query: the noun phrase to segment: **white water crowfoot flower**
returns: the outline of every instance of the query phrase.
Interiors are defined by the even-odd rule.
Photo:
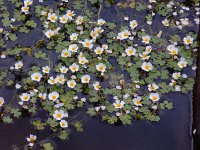
[[[149,44],[151,39],[150,36],[146,35],[142,37],[142,42],[146,44]]]
[[[56,78],[57,83],[59,83],[63,85],[64,84],[66,80],[64,76],[65,75],[57,75]]]
[[[61,55],[61,57],[68,58],[66,57],[71,57],[71,52],[69,50],[65,49],[66,50],[62,50]]]
[[[75,80],[69,80],[67,83],[67,84],[69,88],[73,88],[77,85],[76,84]]]
[[[168,19],[164,19],[162,22],[163,25],[167,27],[169,26],[169,20]]]
[[[129,38],[129,37],[131,34],[131,32],[127,30],[125,30],[123,31],[119,33],[118,32],[117,39],[122,40]]]
[[[176,47],[174,46],[176,45],[169,45],[167,48],[167,49],[170,53],[172,55],[177,55],[179,51],[180,50]]]
[[[2,97],[0,97],[0,107],[3,106],[4,102],[4,98]]]
[[[53,115],[54,119],[59,120],[60,120],[65,117],[68,117],[68,113],[66,113],[62,110],[55,110]]]
[[[78,34],[76,33],[72,33],[70,36],[70,40],[73,41],[77,40],[78,36]]]
[[[92,49],[93,45],[93,40],[84,39],[86,40],[81,42],[84,48],[85,47],[91,49]]]
[[[42,74],[40,73],[34,73],[31,75],[31,79],[34,81],[40,82],[39,81],[41,80],[42,76]]]
[[[48,94],[48,96],[49,100],[56,101],[59,97],[59,93],[55,91],[54,91]]]
[[[66,15],[64,15],[60,17],[59,18],[60,23],[64,23],[63,24],[67,23],[68,19],[68,16]]]
[[[94,89],[98,91],[101,87],[99,82],[98,81],[93,84]]]
[[[113,102],[114,107],[119,109],[123,108],[123,107],[125,103],[124,101],[116,100],[114,104]]]
[[[191,36],[187,36],[183,38],[183,41],[185,45],[188,45],[193,44],[193,40],[194,40]]]
[[[30,100],[30,94],[26,93],[22,93],[19,97],[21,100],[22,101],[26,102]]]
[[[15,69],[17,70],[22,68],[23,66],[23,65],[22,61],[19,61],[15,63]]]
[[[160,98],[159,94],[157,93],[151,93],[149,97],[153,102],[157,102]]]
[[[48,13],[48,20],[54,23],[56,22],[58,17],[57,16],[55,13]]]
[[[131,22],[130,20],[130,26],[133,31],[138,25],[137,21],[136,20],[132,20]]]
[[[43,67],[42,68],[42,72],[48,74],[50,71],[50,67],[49,66],[45,66]]]
[[[104,63],[100,63],[96,65],[96,69],[101,72],[103,72],[101,73],[105,72],[106,69],[106,65],[102,64]]]
[[[143,70],[148,72],[152,70],[153,68],[152,64],[149,62],[144,62],[141,67]]]
[[[47,98],[47,94],[45,93],[39,93],[38,97],[43,100],[45,100]]]
[[[81,82],[84,83],[89,83],[90,79],[90,75],[83,75],[81,78]]]
[[[69,68],[73,73],[78,71],[79,69],[79,65],[78,65],[75,63],[73,63],[73,64],[69,66]]]
[[[45,33],[46,37],[50,39],[51,37],[55,35],[55,31],[51,30],[47,30]]]
[[[67,121],[63,120],[60,121],[60,126],[63,128],[67,128],[68,126],[68,125]]]
[[[131,56],[136,55],[136,49],[131,46],[127,48],[126,47],[125,51],[128,56]]]
[[[138,106],[142,106],[141,99],[143,99],[139,96],[133,99],[133,101],[134,105]]]
[[[77,52],[78,48],[79,48],[77,44],[71,44],[73,45],[69,45],[69,49],[68,50],[72,52]]]
[[[181,58],[179,62],[178,61],[178,66],[181,68],[183,68],[187,66],[187,60],[186,62],[185,58]]]
[[[157,84],[153,83],[148,85],[148,90],[151,91],[155,91],[160,88],[159,87]]]
[[[31,5],[33,2],[33,0],[24,0],[24,5],[27,6]]]
[[[34,144],[37,138],[37,136],[32,134],[30,134],[30,136],[26,138],[27,142],[29,142],[29,146],[32,147]]]

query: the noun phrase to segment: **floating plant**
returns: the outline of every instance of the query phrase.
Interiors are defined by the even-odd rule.
[[[70,1],[66,0],[58,1],[42,1],[24,0],[23,2],[15,0],[0,0],[0,13],[1,11],[0,34],[1,62],[5,62],[5,66],[1,65],[0,79],[1,91],[4,89],[12,89],[12,99],[7,99],[2,96],[0,100],[1,121],[5,123],[12,123],[16,118],[20,118],[25,112],[33,117],[40,112],[45,113],[45,117],[40,118],[36,118],[31,121],[36,130],[44,130],[49,127],[54,133],[46,139],[41,141],[37,140],[37,135],[30,134],[26,139],[28,143],[27,147],[31,149],[38,145],[45,150],[49,150],[54,149],[54,145],[48,140],[56,136],[63,140],[68,139],[71,131],[75,130],[79,132],[83,131],[83,123],[88,119],[85,119],[85,113],[92,117],[96,116],[109,124],[129,125],[134,120],[146,120],[155,122],[160,120],[159,112],[164,110],[173,108],[173,101],[168,98],[167,94],[173,92],[187,93],[192,90],[194,82],[194,77],[187,73],[187,69],[196,69],[195,64],[196,53],[198,45],[197,38],[197,34],[190,29],[199,24],[199,5],[198,1],[192,2],[196,14],[192,14],[194,19],[189,19],[190,14],[190,8],[183,3],[175,1],[158,1],[153,0],[145,1],[134,1],[130,0],[123,2],[112,0],[105,1],[101,0],[86,0],[82,1],[76,0]],[[113,19],[107,20],[103,14],[106,7],[113,7],[117,13],[117,17],[123,17],[120,22]],[[128,16],[124,15],[120,10],[127,8],[134,10],[135,14]],[[151,27],[155,22],[157,29]],[[14,149],[20,149],[20,148],[14,145]],[[157,18],[161,18],[159,23]]]

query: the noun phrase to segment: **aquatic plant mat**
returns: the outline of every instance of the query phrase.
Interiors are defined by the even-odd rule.
[[[199,44],[197,40],[200,8],[198,0],[183,1],[145,0],[71,0],[26,0],[22,1],[14,0],[0,0],[0,112],[0,149],[7,150],[36,149],[51,150],[55,149],[62,150],[66,149],[73,150],[81,149],[94,150],[123,150],[152,150],[192,150],[192,90],[195,82],[197,54]]]

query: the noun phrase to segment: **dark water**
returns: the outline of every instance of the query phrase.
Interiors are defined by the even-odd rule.
[[[175,109],[171,111],[163,111],[161,114],[161,119],[158,123],[154,123],[142,121],[134,121],[132,125],[124,127],[122,126],[111,126],[107,124],[102,122],[95,118],[91,119],[85,124],[83,133],[72,132],[70,140],[64,142],[56,138],[52,140],[56,143],[57,150],[119,150],[185,150],[191,150],[192,148],[191,121],[192,123],[191,108],[191,94],[186,95],[178,94],[170,94],[169,97],[173,99]],[[44,137],[48,136],[48,132],[36,132],[30,124],[29,118],[18,119],[14,124],[0,124],[0,150],[12,150],[12,144],[15,144],[19,146],[25,145],[26,143],[25,137],[31,133],[36,133],[39,139],[43,139]]]
[[[87,123],[84,126],[84,131],[81,133],[73,132],[70,137],[70,140],[66,141],[62,141],[57,138],[52,139],[56,144],[56,150],[192,150],[193,145],[192,132],[192,92],[185,95],[178,93],[172,93],[167,96],[172,100],[174,105],[174,109],[170,111],[164,111],[160,112],[161,119],[158,123],[154,123],[143,121],[134,121],[132,125],[128,126],[112,126],[100,121],[100,119],[94,118],[89,119]],[[0,150],[11,150],[13,145],[22,146],[27,144],[25,137],[27,137],[30,133],[38,135],[38,139],[43,139],[48,136],[49,132],[47,130],[40,132],[35,131],[30,123],[30,119],[28,116],[21,119],[15,120],[15,123],[11,124],[0,124]],[[105,7],[102,12],[102,15],[105,20],[109,20],[118,23],[122,23],[123,19],[121,15],[117,13],[116,9],[112,7]],[[29,40],[21,40],[20,44],[24,45],[28,45],[30,40],[34,43],[34,38],[36,42],[38,37],[40,33],[32,32]],[[129,16],[130,20],[134,18],[135,19],[142,18],[144,15],[136,16],[131,9],[127,9],[123,11],[124,16]],[[15,93],[13,89],[7,90],[3,89],[1,92],[3,97],[6,99],[12,98],[12,93]],[[158,24],[152,27],[153,31],[157,32],[162,29],[160,29],[161,25]],[[7,63],[5,62],[0,62],[1,67],[6,65],[10,66],[12,64],[12,60]],[[25,67],[29,68],[34,61],[30,61],[27,57],[27,62]],[[39,114],[30,118],[34,118],[39,117],[44,114]],[[192,74],[194,73],[191,70],[188,71]],[[39,150],[41,148],[35,148]]]

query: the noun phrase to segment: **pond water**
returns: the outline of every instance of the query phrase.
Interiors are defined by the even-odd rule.
[[[84,130],[81,132],[72,131],[68,140],[64,141],[60,140],[58,137],[54,137],[48,141],[52,142],[56,150],[80,150],[78,149],[87,150],[155,150],[193,150],[192,125],[192,91],[190,90],[186,94],[172,92],[165,94],[161,99],[162,101],[166,99],[173,103],[173,110],[162,110],[158,112],[160,119],[158,122],[153,122],[142,120],[133,120],[131,125],[122,125],[122,122],[118,122],[113,125],[101,121],[101,117],[87,117],[84,110],[73,110],[70,115],[82,112],[81,117],[84,117],[86,121],[83,126]],[[100,14],[102,18],[108,21],[116,23],[118,25],[123,26],[127,21],[123,19],[128,16],[130,21],[136,19],[140,24],[139,29],[144,29],[152,34],[158,33],[162,30],[163,34],[166,34],[166,40],[172,35],[178,34],[182,40],[188,32],[198,33],[198,25],[194,24],[181,31],[180,31],[175,28],[171,29],[163,27],[162,21],[166,17],[156,15],[152,26],[147,26],[145,19],[145,16],[150,12],[148,11],[139,12],[132,8],[127,7],[123,8],[117,7],[117,4],[122,3],[140,2],[141,1],[127,0],[108,0],[103,3]],[[18,119],[14,119],[14,123],[8,124],[1,122],[0,125],[0,150],[9,150],[14,149],[13,145],[15,145],[21,149],[27,149],[23,146],[27,145],[26,137],[30,134],[37,135],[37,140],[42,140],[52,134],[52,131],[48,127],[41,131],[36,130],[31,123],[34,119],[40,118],[44,119],[49,116],[48,112],[38,109],[34,115],[30,115],[27,111],[22,111],[22,117]],[[41,48],[42,51],[46,53],[51,62],[41,59],[36,59],[24,53],[19,56],[23,58],[23,72],[10,74],[9,79],[20,82],[22,78],[27,77],[27,71],[29,71],[31,66],[36,66],[40,67],[51,63],[54,65],[59,62],[59,54],[54,51],[51,51]],[[38,23],[38,27],[34,29],[28,34],[17,33],[18,38],[17,42],[8,42],[6,48],[12,48],[18,44],[23,47],[30,46],[34,46],[35,43],[42,38],[44,39],[43,26],[37,18],[31,18]],[[109,63],[114,67],[114,74],[123,74],[125,81],[130,82],[131,78],[128,71],[121,69],[124,67],[119,67],[116,57],[114,56],[108,58]],[[15,95],[16,89],[12,87],[5,87],[5,82],[2,86],[0,96],[4,97],[7,104],[13,99],[17,99],[17,95]],[[6,59],[0,59],[0,69],[8,68],[16,62],[16,56],[7,56]],[[189,6],[190,10],[187,14],[187,16],[190,20],[194,20],[196,17],[193,4],[186,1],[181,1]],[[195,72],[190,66],[181,71],[191,77],[195,77]],[[54,8],[57,2],[52,0],[44,3]],[[163,49],[166,45],[166,43],[157,45],[156,49]],[[13,101],[12,105],[19,108],[18,101]],[[102,82],[102,87],[108,87],[110,88],[107,82]],[[41,150],[41,146],[37,146],[32,149]],[[99,79],[92,75],[91,75],[91,79]],[[94,9],[92,5],[88,4],[90,9]],[[11,11],[12,7],[8,6],[9,11]],[[143,3],[149,3],[147,0],[143,1]],[[105,81],[111,79],[110,75]],[[96,21],[99,15],[95,15]],[[87,91],[83,95],[87,97]],[[97,106],[96,102],[93,106]],[[0,27],[3,25],[0,22]],[[35,5],[39,3],[36,1]],[[52,75],[56,74],[54,71]],[[69,1],[72,3],[75,1]],[[46,39],[45,42],[48,43]]]

